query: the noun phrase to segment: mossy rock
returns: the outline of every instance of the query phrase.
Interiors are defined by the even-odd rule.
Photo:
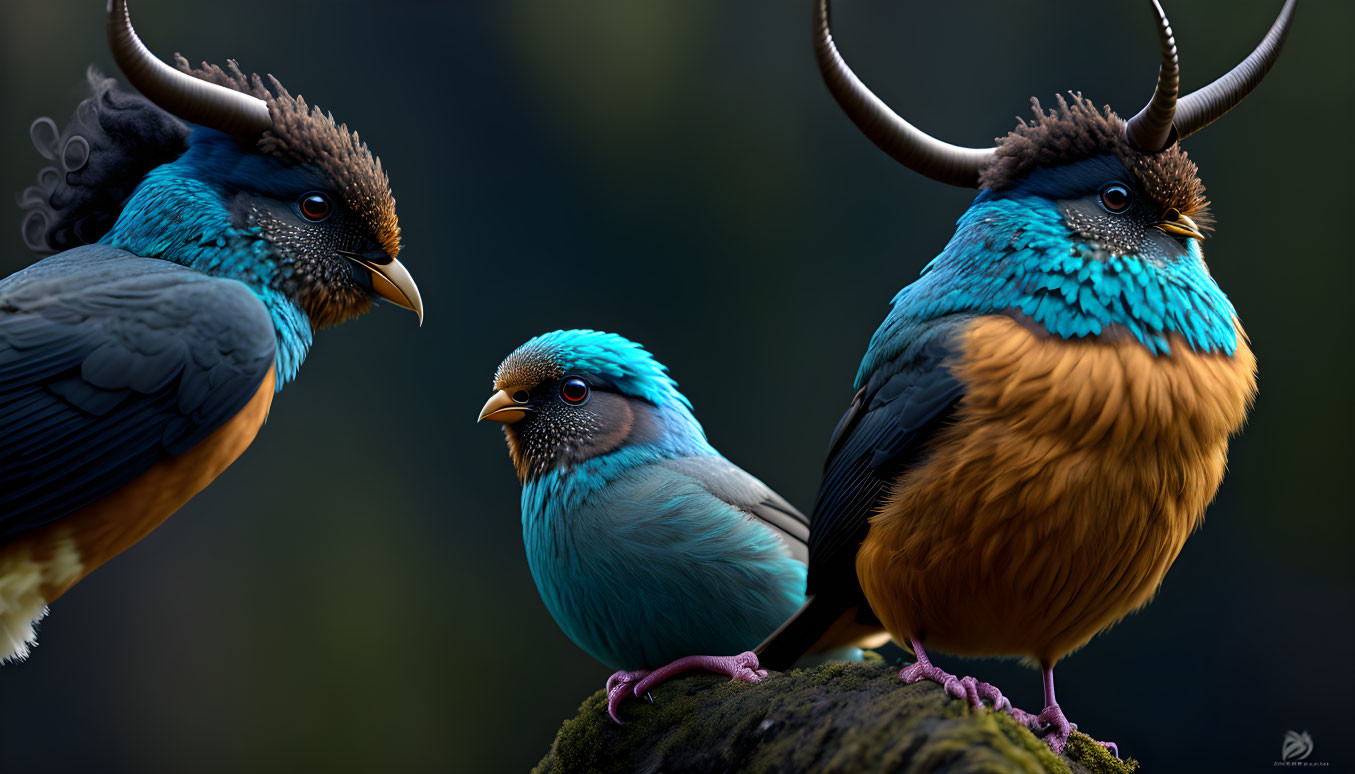
[[[1121,774],[1137,770],[1136,761],[1119,761],[1085,735],[1075,733],[1064,756],[1055,756],[1044,743],[1005,714],[987,710],[973,711],[929,681],[905,687],[897,679],[897,669],[877,661],[860,664],[838,663],[774,674],[755,685],[734,683],[715,675],[697,673],[663,684],[651,692],[653,702],[630,700],[621,708],[622,727],[609,718],[602,690],[585,700],[577,716],[565,722],[545,758],[535,767],[536,774],[570,774],[574,772],[795,771],[838,772],[989,772]]]

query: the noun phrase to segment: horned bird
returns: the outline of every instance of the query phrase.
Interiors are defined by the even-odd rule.
[[[765,675],[751,649],[799,607],[804,600],[807,519],[771,489],[724,458],[710,445],[688,402],[661,364],[639,345],[617,335],[585,330],[547,332],[525,343],[503,361],[494,377],[494,392],[479,417],[503,423],[511,459],[522,482],[521,513],[527,560],[540,595],[557,623],[575,644],[617,672],[606,682],[612,717],[626,695],[642,696],[649,688],[681,670],[704,668],[750,683]],[[738,656],[691,656],[712,653]]]
[[[246,76],[235,66],[191,69],[180,57],[177,71],[151,56],[134,33],[123,1],[109,6],[109,36],[116,61],[144,97],[131,95],[91,70],[91,94],[62,133],[49,118],[34,122],[32,133],[40,151],[56,161],[23,196],[25,240],[37,252],[61,251],[0,282],[0,546],[0,660],[26,656],[44,607],[93,570],[139,540],[219,475],[254,439],[277,391],[297,376],[315,331],[364,313],[379,296],[423,314],[417,287],[396,259],[401,243],[392,196],[380,164],[354,134],[272,81]]]
[[[1243,424],[1256,390],[1256,362],[1232,305],[1211,276],[1200,251],[1209,211],[1197,170],[1177,143],[1228,111],[1256,85],[1277,56],[1295,9],[1289,0],[1259,49],[1224,79],[1177,100],[1177,54],[1169,25],[1154,1],[1163,65],[1149,106],[1128,122],[1076,95],[1047,112],[1039,108],[992,149],[958,149],[921,133],[878,100],[842,61],[829,32],[827,0],[817,0],[816,45],[820,68],[835,98],[871,140],[907,166],[937,180],[981,189],[944,250],[894,299],[892,310],[872,338],[855,380],[858,391],[833,436],[811,528],[808,601],[796,619],[759,649],[764,667],[783,668],[810,643],[851,625],[883,624],[918,660],[899,675],[905,681],[934,680],[973,705],[1011,706],[993,686],[946,673],[932,664],[924,646],[966,656],[1024,656],[1043,668],[1046,707],[1036,716],[1013,712],[1061,751],[1071,728],[1055,698],[1052,668],[1058,660],[1151,598],[1221,483],[1229,439]]]

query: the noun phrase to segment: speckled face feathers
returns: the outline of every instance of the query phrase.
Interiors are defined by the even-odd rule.
[[[639,345],[618,335],[589,330],[559,330],[537,336],[516,349],[499,365],[494,378],[494,390],[505,392],[520,409],[521,415],[504,425],[509,450],[520,477],[525,481],[628,447],[705,452],[709,447],[688,403],[662,365]],[[563,385],[580,380],[586,384],[584,398],[566,400]]]
[[[497,368],[494,378],[494,389],[501,390],[520,388],[530,389],[545,382],[557,379],[565,375],[557,353],[549,348],[532,345],[538,340],[534,339],[511,353]]]
[[[1056,109],[1046,112],[1037,100],[1032,99],[1034,118],[1030,122],[1020,118],[1018,127],[999,140],[993,160],[980,171],[980,187],[986,189],[1001,190],[1009,187],[1038,168],[1058,167],[1102,155],[1114,155],[1133,174],[1145,193],[1164,209],[1173,208],[1207,229],[1212,223],[1202,181],[1195,166],[1177,142],[1155,154],[1146,154],[1132,147],[1125,136],[1123,120],[1107,107],[1099,110],[1079,93],[1071,93],[1071,102],[1058,95]]]
[[[334,185],[346,205],[367,227],[385,252],[397,258],[401,248],[399,226],[389,182],[380,162],[354,132],[317,107],[308,106],[301,96],[294,97],[271,75],[266,82],[257,75],[246,75],[232,59],[225,69],[208,63],[194,69],[183,56],[176,55],[175,64],[178,69],[200,79],[263,99],[268,105],[274,126],[258,140],[258,149],[288,163],[307,164],[321,171]]]

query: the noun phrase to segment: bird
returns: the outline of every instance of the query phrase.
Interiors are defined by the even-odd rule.
[[[1224,475],[1229,439],[1241,430],[1257,392],[1256,362],[1235,308],[1211,275],[1202,255],[1204,232],[1213,226],[1202,180],[1179,143],[1239,104],[1274,64],[1292,22],[1297,0],[1287,0],[1262,43],[1235,69],[1203,89],[1181,97],[1175,36],[1158,2],[1150,0],[1162,62],[1150,103],[1128,120],[1074,92],[1047,111],[1032,99],[1033,115],[988,149],[962,148],[925,135],[877,98],[846,65],[829,30],[829,0],[815,0],[815,50],[821,72],[835,100],[869,139],[903,165],[938,182],[980,189],[943,250],[893,299],[891,311],[872,337],[855,379],[855,394],[832,436],[811,524],[807,602],[799,614],[757,649],[765,668],[779,669],[835,625],[879,623],[917,658],[899,674],[907,684],[930,679],[969,704],[1009,711],[1059,753],[1072,728],[1054,692],[1054,664],[1152,598],[1187,538],[1198,526]],[[1045,707],[1037,715],[1015,709],[994,685],[945,672],[931,661],[928,650],[975,657],[1019,657],[1042,670]]]
[[[616,671],[606,682],[609,714],[620,724],[618,709],[627,696],[644,696],[651,687],[682,671],[701,668],[753,683],[766,675],[750,650],[804,603],[808,523],[802,513],[762,482],[727,460],[710,444],[688,401],[666,370],[647,350],[620,335],[589,330],[558,330],[531,338],[502,360],[494,376],[493,391],[478,419],[502,423],[511,461],[522,484],[521,519],[528,566],[544,604],[563,632],[589,655]]]
[[[423,315],[419,288],[399,261],[400,231],[386,172],[357,134],[289,92],[275,79],[246,76],[236,65],[192,67],[180,56],[173,68],[152,55],[135,32],[125,0],[109,0],[106,23],[113,57],[138,96],[91,69],[88,96],[62,131],[47,117],[33,122],[30,133],[42,155],[55,161],[21,197],[24,242],[36,253],[54,253],[0,281],[0,544],[0,662],[23,659],[37,640],[34,627],[55,599],[106,561],[135,544],[210,483],[250,445],[268,415],[275,394],[296,377],[316,331],[365,313],[379,297]]]

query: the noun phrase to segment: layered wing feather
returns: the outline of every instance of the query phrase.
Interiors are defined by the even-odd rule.
[[[805,564],[808,560],[809,519],[764,483],[721,456],[696,456],[666,461],[661,465],[692,479],[712,495],[733,507],[757,519],[777,532],[787,544],[793,557]]]
[[[965,388],[951,373],[946,361],[957,353],[960,333],[972,317],[958,315],[896,328],[892,334],[905,340],[893,342],[899,354],[873,369],[836,428],[825,465],[825,472],[811,521],[809,594],[841,596],[845,607],[856,603],[861,596],[855,570],[855,555],[869,528],[868,519],[876,512],[895,480],[923,457],[929,437],[950,417]]]
[[[0,541],[59,518],[125,485],[162,458],[189,450],[242,409],[256,393],[274,362],[275,342],[271,318],[259,299],[240,282],[211,277],[162,260],[145,258],[98,244],[64,251],[0,282]]]

